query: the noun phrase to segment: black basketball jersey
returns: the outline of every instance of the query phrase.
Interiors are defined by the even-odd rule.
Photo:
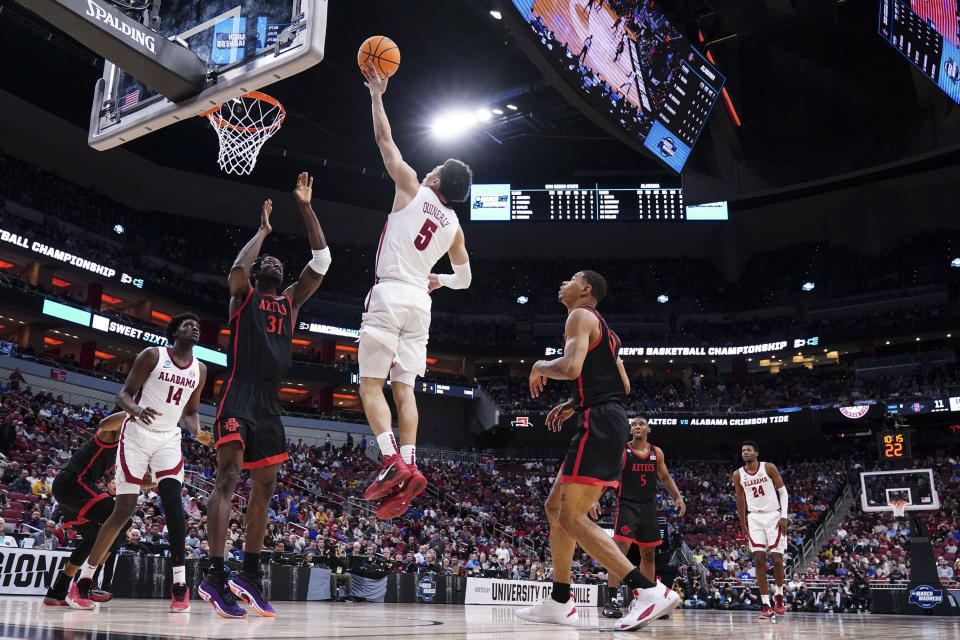
[[[289,369],[291,360],[293,325],[292,302],[289,297],[262,294],[252,287],[241,308],[230,317],[231,334],[228,355],[229,380],[267,385],[277,388]]]
[[[621,340],[608,326],[603,317],[591,306],[580,307],[592,313],[599,319],[600,335],[598,340],[590,346],[583,363],[580,376],[574,381],[576,397],[580,408],[586,408],[608,401],[625,401],[625,389],[617,364],[618,355],[621,345]]]
[[[657,458],[658,450],[652,445],[648,444],[646,455],[642,457],[628,444],[625,449],[623,469],[618,493],[619,499],[634,502],[647,502],[655,499],[657,490],[657,468],[658,462]]]
[[[75,476],[82,485],[94,491],[97,483],[115,467],[118,443],[105,444],[95,436],[82,444],[64,466],[59,474],[69,474]]]

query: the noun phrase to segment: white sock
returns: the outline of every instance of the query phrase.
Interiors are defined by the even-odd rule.
[[[185,565],[179,566],[173,566],[173,583],[185,584]]]
[[[79,579],[93,579],[95,573],[97,569],[97,565],[92,565],[87,562],[85,562],[81,570]]]
[[[383,456],[393,455],[397,454],[397,447],[396,442],[392,433],[388,431],[375,436]]]
[[[415,445],[401,445],[400,448],[401,457],[406,464],[411,465],[415,463]]]
[[[768,606],[770,605],[770,596],[766,594],[765,594],[761,596],[761,598],[762,604]]]
[[[775,595],[780,596],[784,595],[783,594],[783,586],[778,584],[775,588]]]

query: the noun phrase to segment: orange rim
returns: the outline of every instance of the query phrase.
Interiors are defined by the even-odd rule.
[[[241,127],[228,122],[215,113],[223,106],[223,103],[199,115],[202,117],[208,117],[213,125],[222,128],[229,128],[238,131],[251,133],[278,128],[285,117],[285,109],[279,101],[272,97],[264,93],[257,91],[252,91],[238,96],[241,98],[250,98],[265,102],[280,110],[280,115],[275,123],[269,126],[259,127]]]

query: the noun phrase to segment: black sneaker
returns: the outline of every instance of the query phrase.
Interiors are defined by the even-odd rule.
[[[603,607],[602,614],[604,617],[611,618],[621,618],[623,614],[619,606],[617,601],[611,600]]]

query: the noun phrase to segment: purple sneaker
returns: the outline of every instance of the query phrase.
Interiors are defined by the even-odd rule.
[[[246,617],[247,613],[238,603],[236,598],[230,589],[225,583],[224,576],[220,575],[214,576],[211,571],[206,576],[198,588],[198,593],[202,599],[210,603],[221,617],[233,619],[241,619]]]
[[[273,608],[262,594],[262,584],[259,578],[252,578],[241,572],[231,572],[227,580],[227,584],[234,594],[243,600],[247,605],[252,607],[260,616],[267,617],[275,617],[275,612]]]

